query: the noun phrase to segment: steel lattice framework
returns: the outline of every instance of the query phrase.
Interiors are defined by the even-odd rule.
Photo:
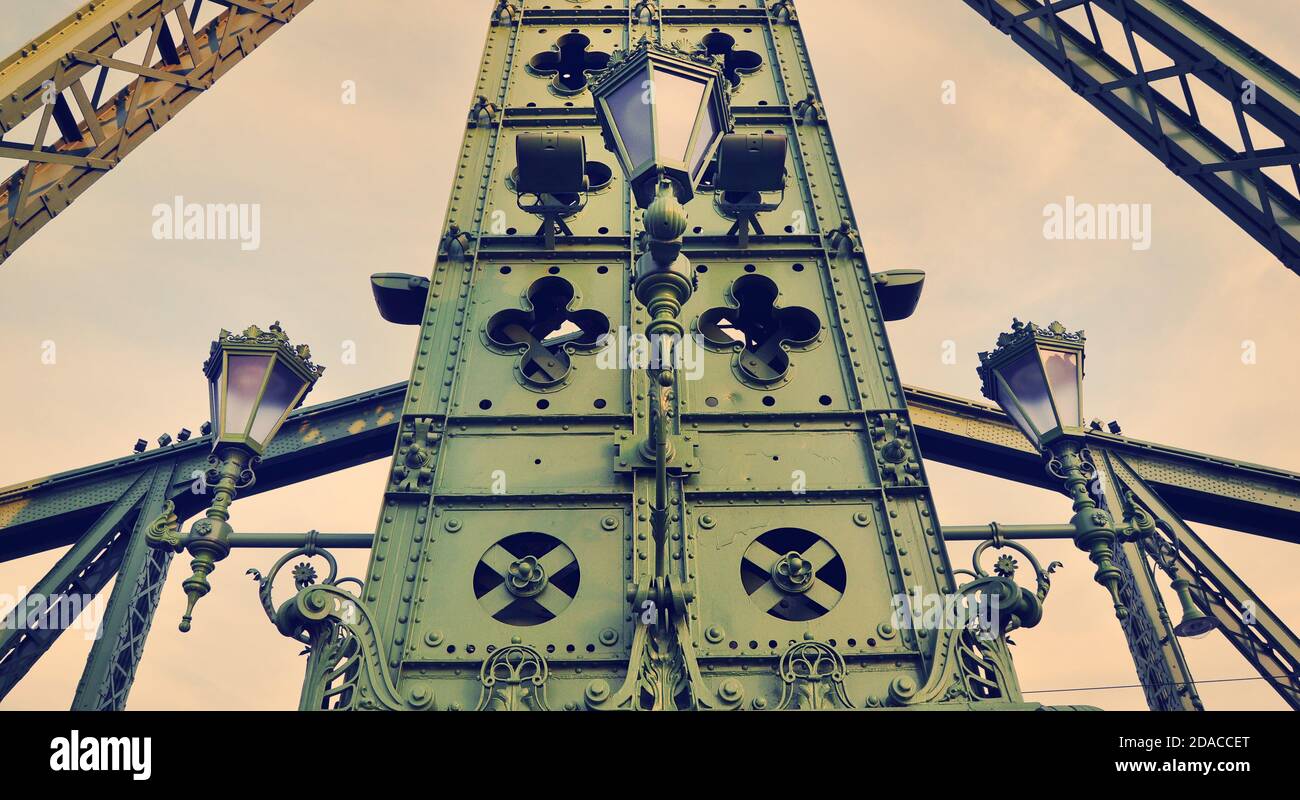
[[[1293,271],[1300,271],[1300,79],[1182,0],[964,0],[1207,199]],[[1197,98],[1230,106],[1228,119],[1207,118],[1197,106]],[[1104,36],[1103,23],[1116,22]]]
[[[79,9],[45,34],[0,63],[0,157],[27,162],[0,186],[0,265],[16,249],[207,89],[310,4],[311,0],[205,0],[176,0],[96,0]],[[29,118],[38,122],[26,141],[13,141],[14,129]],[[147,46],[135,60],[119,57],[141,41]],[[105,88],[125,80],[126,84],[114,92]],[[60,135],[56,142],[47,141],[54,130]]]
[[[503,501],[467,486],[402,471],[406,452],[444,437],[467,453],[517,441],[505,428],[521,418],[454,410],[450,396],[422,387],[421,371],[456,373],[468,298],[486,267],[558,261],[581,268],[632,260],[632,212],[625,195],[606,198],[613,234],[590,219],[552,253],[530,238],[487,231],[483,224],[505,143],[524,129],[593,129],[592,106],[564,107],[520,66],[532,50],[550,46],[546,26],[607,26],[630,38],[672,25],[692,30],[757,29],[777,61],[770,83],[752,81],[735,103],[737,129],[784,128],[800,147],[795,172],[800,182],[826,181],[840,217],[820,217],[812,232],[760,237],[740,247],[727,235],[707,229],[687,246],[691,256],[728,267],[728,261],[807,259],[862,284],[868,310],[874,297],[864,257],[834,224],[852,217],[794,7],[789,0],[726,8],[683,8],[645,1],[604,9],[499,0],[469,114],[461,169],[489,176],[454,196],[429,295],[415,298],[427,311],[413,380],[296,411],[268,449],[247,496],[396,454],[379,538],[419,554],[425,509],[530,508],[553,487],[539,484]],[[1300,172],[1300,80],[1179,0],[966,0],[980,13],[1200,192],[1293,270],[1300,271],[1300,205],[1294,188]],[[0,156],[26,161],[0,196],[0,261],[201,92],[310,3],[306,0],[192,0],[104,0],[89,4],[0,65],[0,134],[34,119],[37,131],[27,145],[0,140]],[[1300,641],[1194,532],[1190,520],[1300,544],[1300,474],[1145,442],[1095,429],[1084,437],[1097,462],[1100,497],[1116,518],[1154,520],[1151,537],[1123,543],[1118,554],[1124,602],[1135,610],[1123,627],[1151,709],[1200,709],[1201,703],[1156,583],[1156,562],[1171,558],[1192,583],[1192,597],[1230,642],[1293,708],[1300,708]],[[145,546],[146,531],[170,513],[183,520],[199,512],[206,500],[190,491],[192,475],[207,467],[211,438],[202,437],[0,490],[0,562],[69,545],[71,549],[31,591],[42,596],[94,595],[117,576],[102,627],[73,700],[74,709],[124,709],[171,556]],[[891,440],[934,461],[1030,485],[1058,489],[1036,452],[1001,411],[987,405],[895,383],[891,365],[883,359],[847,373],[871,385],[811,422],[802,435],[824,435],[842,427],[878,452]],[[896,525],[897,536],[919,536],[930,507],[920,463],[910,474],[867,471],[854,492],[880,492],[882,503],[917,515]],[[40,625],[0,632],[0,700],[59,636],[57,625]],[[762,415],[715,417],[683,406],[683,421],[706,430],[692,457],[715,458],[708,441],[733,441]],[[312,536],[236,536],[235,546],[373,546],[372,533]],[[1215,130],[1199,115],[1191,85],[1198,81],[1231,106],[1235,131]],[[681,506],[775,494],[719,485],[687,491],[683,482]],[[569,441],[606,441],[602,421],[571,413],[562,419]],[[581,507],[624,499],[624,488],[597,488],[560,498]],[[330,703],[328,682],[305,690],[304,705]],[[612,430],[635,426],[635,391]],[[115,54],[142,38],[145,54],[134,63]],[[407,609],[398,585],[382,588],[390,608]],[[409,656],[398,639],[385,654],[394,666]],[[104,89],[113,73],[126,74],[127,84],[109,96]],[[1102,14],[1118,25],[1120,39],[1103,39]],[[887,346],[874,315],[863,337]],[[842,490],[827,486],[817,500],[833,505]],[[1282,144],[1260,148],[1255,140],[1262,129]],[[846,328],[860,309],[839,303]],[[381,621],[386,635],[401,629],[397,617]],[[936,653],[918,644],[919,661],[930,664]],[[484,386],[507,394],[520,388],[504,382]],[[887,550],[899,567],[916,565]],[[629,498],[644,489],[631,477]],[[429,352],[432,339],[452,347]],[[779,420],[762,431],[780,433]]]
[[[1222,630],[1252,665],[1295,705],[1294,687],[1300,679],[1300,648],[1293,633],[1201,542],[1184,520],[1198,521],[1292,542],[1300,525],[1300,475],[1095,431],[1088,446],[1102,457],[1111,496],[1131,490],[1180,545],[1180,557],[1204,589],[1205,611],[1233,623]],[[128,532],[120,553],[132,542],[142,551],[142,530],[170,498],[182,517],[199,512],[202,501],[191,492],[193,471],[206,467],[211,442],[205,437],[0,489],[0,560],[5,561],[83,541],[31,590],[71,584],[94,562],[105,529]],[[391,455],[407,384],[401,383],[295,411],[285,428],[297,435],[282,435],[268,451],[250,496]],[[984,404],[908,387],[907,397],[926,459],[1029,485],[1056,489],[1044,476],[1039,459],[1003,412]],[[104,623],[104,636],[95,643],[73,707],[122,709],[167,568],[166,556],[123,560],[120,554],[106,568],[121,571]],[[1134,614],[1125,631],[1152,709],[1199,708],[1186,664],[1176,643],[1146,555],[1131,543],[1124,548],[1130,572],[1125,591],[1143,599],[1149,614]],[[0,641],[0,700],[54,641],[55,631],[44,637],[13,636]],[[1240,610],[1253,607],[1262,628],[1242,624]],[[369,546],[367,534],[340,540],[336,546]],[[80,591],[98,591],[113,572],[93,584],[79,583]],[[156,480],[166,482],[163,495],[150,493]],[[287,547],[295,540],[287,536],[274,544]]]

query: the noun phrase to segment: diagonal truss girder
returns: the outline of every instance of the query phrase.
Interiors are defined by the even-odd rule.
[[[1121,624],[1138,679],[1150,709],[1160,711],[1196,711],[1204,709],[1191,672],[1157,581],[1157,574],[1144,548],[1145,542],[1121,540],[1115,550],[1115,564],[1121,573],[1121,599],[1130,613]],[[1094,452],[1093,462],[1096,468],[1096,494],[1100,503],[1118,521],[1132,522],[1129,506],[1121,502],[1126,490],[1116,474],[1108,454],[1103,450]]]
[[[173,554],[169,551],[151,548],[146,540],[145,531],[164,511],[176,464],[175,459],[171,464],[155,467],[149,487],[141,502],[134,524],[130,530],[114,587],[98,629],[99,637],[92,646],[72,703],[73,710],[124,710]]]
[[[1102,452],[1102,457],[1124,491],[1131,493],[1127,500],[1141,506],[1156,522],[1156,537],[1173,548],[1180,576],[1193,581],[1192,597],[1201,610],[1215,620],[1218,629],[1224,636],[1293,709],[1300,710],[1300,640],[1185,522],[1175,510],[1143,481],[1122,455]]]
[[[63,597],[58,606],[41,614],[41,621],[10,630],[0,629],[0,701],[114,576],[118,577],[73,701],[74,710],[119,710],[124,708],[172,555],[146,546],[143,530],[161,514],[165,503],[171,500],[181,520],[202,509],[209,496],[191,491],[195,480],[208,466],[209,441],[203,438],[18,487],[7,507],[10,515],[22,517],[36,491],[37,507],[62,509],[8,543],[19,547],[19,556],[61,545],[32,545],[28,535],[47,536],[74,547],[19,601],[26,605],[31,598]],[[405,384],[299,410],[290,417],[257,473],[257,481],[240,494],[255,494],[374,459],[391,449],[396,434],[395,411],[400,410]]]
[[[0,158],[27,162],[0,185],[0,263],[144,141],[308,5],[312,0],[206,0],[208,6],[226,9],[199,26],[205,0],[98,0],[85,5],[0,64]],[[37,121],[34,139],[24,142],[12,141],[14,129],[30,117]],[[143,58],[116,57],[138,40],[146,42]],[[128,82],[112,96],[102,96],[108,79],[127,77]],[[48,145],[48,135],[57,131],[62,138]]]
[[[71,624],[115,574],[123,559],[130,537],[126,534],[136,517],[139,504],[154,479],[157,468],[151,468],[137,477],[123,493],[95,522],[44,578],[31,588],[8,615],[0,632],[0,699],[2,699]]]
[[[1300,272],[1300,79],[1181,0],[964,0],[969,5],[1182,178],[1293,271]],[[1206,87],[1215,101],[1227,101],[1233,121],[1208,119],[1197,106],[1193,85]],[[1263,130],[1271,137],[1267,144],[1255,141]],[[1105,36],[1099,24],[1117,23]]]

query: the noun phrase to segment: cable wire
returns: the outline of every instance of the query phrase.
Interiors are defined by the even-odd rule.
[[[1201,680],[1196,680],[1185,682],[1172,682],[1153,684],[1138,683],[1134,684],[1085,687],[1063,688],[1040,690],[1025,690],[1020,693],[1026,695],[1031,694],[1054,693],[1078,691],[1090,691],[1137,688],[1150,688],[1164,686],[1177,686],[1262,680],[1273,678],[1281,679],[1292,677],[1287,675],[1273,675]]]

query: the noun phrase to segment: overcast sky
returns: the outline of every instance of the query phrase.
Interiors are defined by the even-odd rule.
[[[376,271],[430,272],[491,3],[319,0],[23,246],[0,270],[0,486],[125,455],[135,440],[199,426],[208,414],[201,364],[217,329],[280,320],[296,341],[307,341],[329,372],[310,398],[315,403],[406,379],[414,332],[379,320],[367,280]],[[799,0],[802,22],[872,268],[920,267],[929,274],[918,313],[888,329],[902,377],[912,385],[977,398],[976,358],[1015,317],[1087,329],[1089,353],[1085,416],[1120,420],[1127,435],[1282,468],[1300,468],[1300,429],[1294,421],[1300,366],[1294,343],[1300,279],[963,3]],[[304,661],[263,617],[247,567],[268,568],[276,553],[242,551],[220,564],[190,634],[177,633],[187,558],[173,567],[131,699],[130,708],[296,708]],[[1041,560],[1061,559],[1042,626],[1015,636],[1019,681],[1028,692],[1134,684],[1136,679],[1122,635],[1085,556],[1064,542],[1034,546]],[[235,503],[232,524],[243,531],[374,530],[386,460]],[[1062,496],[930,464],[936,502],[944,524],[1065,522],[1070,511]],[[193,202],[256,203],[261,206],[261,248],[243,252],[234,241],[157,242],[150,209],[179,195]],[[1205,537],[1282,618],[1300,625],[1294,545],[1201,527]],[[1043,238],[1043,209],[1070,196],[1079,202],[1150,204],[1152,246],[1142,251],[1126,241],[1054,241]],[[1300,69],[1300,6],[1288,0],[1201,1],[1197,6],[1287,67]],[[89,643],[74,630],[65,635],[0,708],[63,708],[69,704]],[[79,5],[68,0],[0,0],[0,53],[14,50]],[[1184,644],[1198,679],[1250,677],[1252,669],[1217,634]],[[1201,693],[1210,708],[1282,708],[1279,698],[1260,681],[1202,684]],[[1027,694],[1028,699],[1117,709],[1146,707],[1139,689]],[[54,564],[59,552],[0,565],[0,594],[19,594]],[[339,102],[344,81],[356,82],[356,105]],[[956,104],[943,104],[944,81],[955,81]],[[340,362],[348,342],[356,343],[356,364]],[[359,573],[365,558],[354,552],[344,564]],[[47,341],[56,345],[55,364],[42,363]],[[1243,364],[1243,347],[1253,344],[1257,359]]]

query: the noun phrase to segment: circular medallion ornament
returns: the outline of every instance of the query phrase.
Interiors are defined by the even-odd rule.
[[[579,566],[575,555],[565,544],[555,537],[540,532],[524,532],[511,535],[492,545],[479,560],[473,575],[473,590],[481,606],[496,620],[510,625],[529,626],[544,623],[561,613],[577,594],[580,577]]]
[[[741,562],[741,580],[747,594],[765,612],[779,619],[790,621],[806,621],[820,617],[832,609],[841,599],[846,587],[846,575],[844,563],[837,551],[824,539],[815,533],[800,528],[779,528],[762,533],[746,549]]]

